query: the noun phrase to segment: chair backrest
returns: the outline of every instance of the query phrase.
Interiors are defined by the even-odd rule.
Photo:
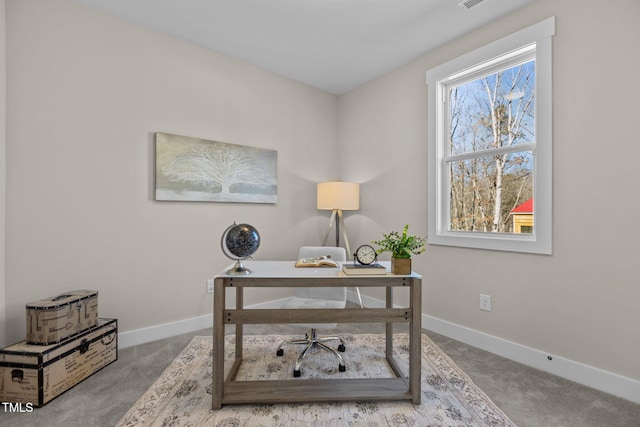
[[[295,288],[295,296],[299,297],[308,298],[337,301],[346,301],[347,293],[346,287],[323,287],[321,288]],[[339,263],[343,262],[347,260],[345,248],[339,247],[316,246],[304,246],[299,249],[298,255],[298,259],[304,258],[317,257],[325,255],[330,255],[331,259]]]
[[[337,262],[342,262],[346,261],[346,250],[341,247],[317,246],[304,246],[300,248],[298,254],[298,259],[302,258],[306,258],[317,257],[325,255],[330,255],[331,259]]]

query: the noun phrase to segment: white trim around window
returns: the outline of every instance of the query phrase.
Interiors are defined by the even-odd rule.
[[[428,96],[428,151],[429,181],[428,236],[430,244],[541,254],[552,254],[552,37],[555,33],[555,16],[547,19],[438,66],[427,72]],[[445,117],[445,87],[448,81],[490,70],[498,63],[503,63],[525,51],[535,50],[535,92],[536,102],[535,109],[534,180],[534,232],[529,234],[454,231],[450,230],[449,180],[445,161],[448,139],[448,128]]]

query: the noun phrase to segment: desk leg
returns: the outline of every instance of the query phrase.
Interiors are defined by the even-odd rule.
[[[410,301],[412,309],[412,317],[410,325],[410,346],[409,387],[412,398],[413,405],[419,405],[421,401],[421,307],[422,297],[421,292],[422,288],[421,279],[413,278],[411,283],[410,292]]]
[[[393,355],[393,323],[389,322],[385,324],[386,340],[386,357],[390,359]],[[393,308],[393,288],[390,286],[386,286],[386,308]]]
[[[224,321],[225,299],[225,289],[223,279],[215,279],[214,283],[213,304],[213,334],[212,389],[212,409],[216,410],[222,408],[222,400],[224,389],[224,346],[225,328]]]
[[[243,356],[243,324],[238,322],[235,326],[236,343],[235,346],[235,356],[236,360],[241,360]],[[243,287],[236,287],[236,310],[243,310]]]

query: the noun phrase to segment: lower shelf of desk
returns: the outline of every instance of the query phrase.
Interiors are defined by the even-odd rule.
[[[366,378],[364,379],[312,379],[257,381],[236,381],[228,382],[224,387],[223,404],[276,403],[310,402],[376,400],[412,400],[406,381],[401,378],[388,378],[372,379]]]

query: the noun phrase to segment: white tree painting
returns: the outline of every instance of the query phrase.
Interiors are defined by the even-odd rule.
[[[156,132],[156,200],[163,200],[260,203],[277,203],[277,151]]]

